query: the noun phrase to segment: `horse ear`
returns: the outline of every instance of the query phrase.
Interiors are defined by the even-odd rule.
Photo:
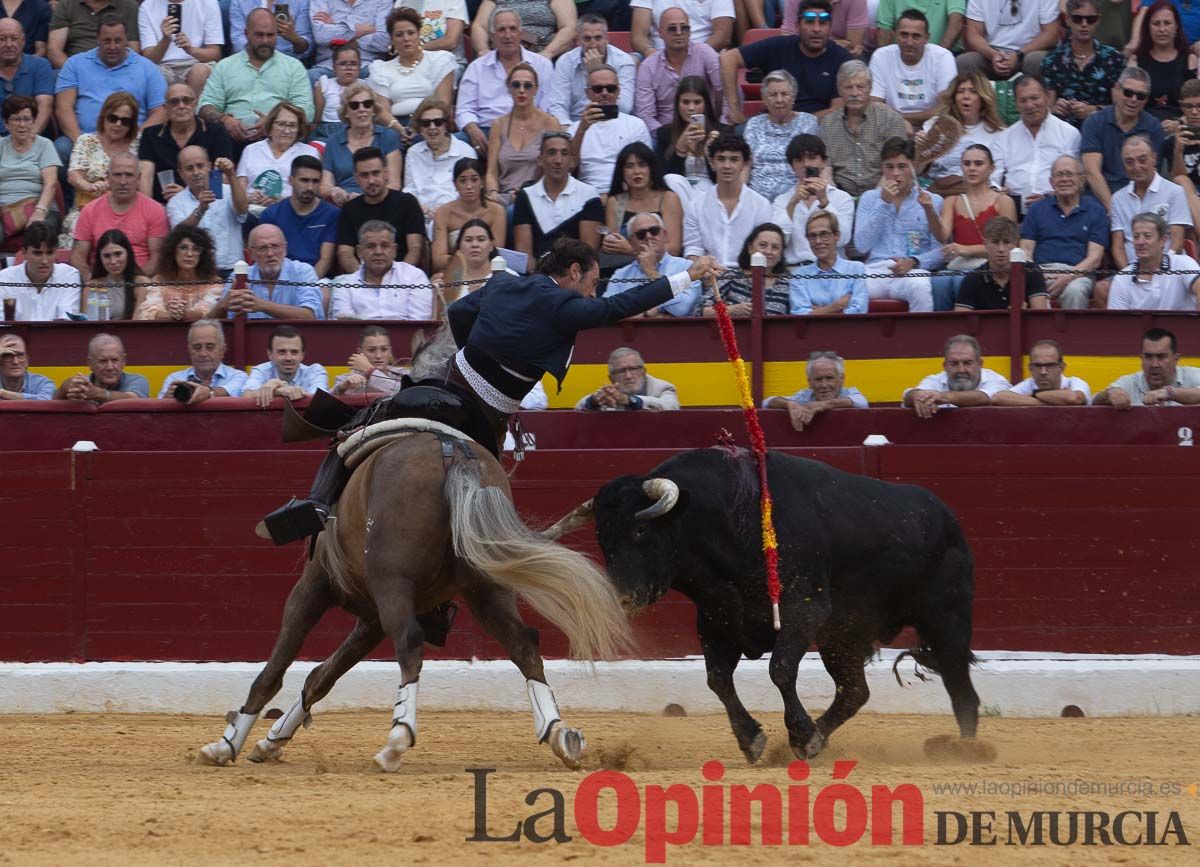
[[[410,357],[415,357],[418,352],[429,342],[430,338],[428,334],[423,329],[419,329],[413,334],[410,345]]]

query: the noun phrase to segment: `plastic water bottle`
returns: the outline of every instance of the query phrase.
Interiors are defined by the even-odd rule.
[[[109,321],[111,317],[111,299],[107,288],[103,287],[97,287],[93,293],[96,301],[95,308],[95,317],[97,321]]]

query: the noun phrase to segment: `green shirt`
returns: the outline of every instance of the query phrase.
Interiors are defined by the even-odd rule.
[[[876,27],[894,32],[898,15],[908,9],[915,9],[922,12],[928,19],[930,35],[929,44],[939,45],[946,29],[949,15],[955,13],[963,15],[965,20],[966,0],[879,0],[876,16]]]
[[[276,51],[261,67],[255,68],[250,62],[248,54],[244,50],[217,62],[200,98],[200,106],[209,105],[224,114],[230,114],[236,118],[253,117],[256,111],[265,115],[281,101],[287,101],[302,109],[311,123],[314,117],[314,105],[312,91],[307,72],[300,61]]]

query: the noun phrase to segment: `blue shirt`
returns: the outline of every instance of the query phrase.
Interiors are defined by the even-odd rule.
[[[314,43],[308,0],[288,0],[289,15],[293,22],[296,35],[307,41],[308,49],[303,55],[297,55],[291,43],[281,36],[277,38],[276,52],[302,59],[311,53]],[[233,0],[229,6],[229,36],[235,53],[244,51],[246,46],[245,25],[246,18],[250,12],[257,8],[264,8],[263,0]]]
[[[306,215],[298,215],[292,206],[290,198],[285,198],[264,210],[260,217],[260,223],[278,226],[288,240],[288,258],[314,266],[319,261],[322,243],[336,244],[337,225],[340,212],[338,208],[323,200],[319,200],[316,208]]]
[[[859,201],[853,237],[855,249],[867,256],[867,262],[889,259],[916,258],[921,268],[930,270],[942,262],[941,246],[932,236],[924,209],[917,201],[918,189],[915,184],[898,212],[893,205],[882,200],[880,191],[876,188],[864,192]],[[941,196],[931,193],[934,211],[941,213],[943,200]]]
[[[283,263],[273,295],[261,279],[261,274],[257,263],[251,267],[248,276],[248,287],[260,298],[278,304],[303,307],[312,310],[317,319],[324,319],[324,299],[316,284],[318,279],[312,265],[286,258]],[[248,314],[248,318],[267,319],[272,318],[266,312],[256,311]],[[228,294],[233,284],[233,275],[227,282],[222,298]],[[228,318],[233,318],[235,314],[231,309],[228,314]],[[298,283],[304,285],[283,285],[287,283]]]
[[[1114,107],[1110,105],[1094,113],[1085,120],[1081,129],[1080,154],[1100,153],[1102,157],[1102,173],[1111,193],[1115,192],[1128,183],[1121,155],[1122,146],[1127,138],[1136,134],[1146,135],[1151,140],[1156,160],[1161,153],[1164,141],[1164,134],[1160,121],[1147,111],[1140,112],[1134,128],[1127,132],[1117,125]]]
[[[56,388],[54,382],[47,377],[34,373],[26,372],[21,386],[17,389],[11,389],[19,392],[23,400],[52,400]]]
[[[830,270],[821,269],[818,263],[814,262],[795,270],[789,284],[790,292],[790,312],[794,315],[807,315],[812,313],[813,308],[827,305],[849,293],[853,297],[843,313],[848,314],[859,314],[867,312],[869,297],[865,275],[867,270],[862,262],[851,261],[838,257]],[[858,279],[822,278],[827,274],[860,275]]]
[[[1109,222],[1106,210],[1099,201],[1085,194],[1068,216],[1063,214],[1056,197],[1051,196],[1035,202],[1027,212],[1021,227],[1021,238],[1036,242],[1033,261],[1039,264],[1048,263],[1077,264],[1087,256],[1089,241],[1105,247],[1109,244]]]
[[[329,387],[328,374],[321,364],[300,364],[294,377],[290,381],[277,370],[272,362],[268,361],[254,367],[245,381],[243,391],[259,390],[268,380],[279,379],[290,385],[300,386],[310,396],[319,388],[327,391]]]
[[[1200,40],[1200,7],[1189,3],[1173,2],[1182,21],[1188,44],[1191,45]]]
[[[247,377],[246,373],[222,363],[215,371],[209,384],[213,389],[222,388],[228,392],[229,396],[240,397],[245,387]],[[168,397],[175,384],[179,382],[200,382],[192,366],[184,370],[169,373],[158,395],[159,400]]]
[[[839,392],[838,397],[852,400],[854,408],[868,408],[869,404],[866,398],[856,387],[842,387]],[[806,404],[813,401],[813,395],[812,390],[807,388],[799,391],[787,399],[800,404]],[[768,397],[763,400],[762,408],[766,409],[773,397]]]
[[[127,392],[132,393],[141,398],[148,398],[149,390],[148,380],[143,375],[123,372],[117,385],[108,390],[115,392]],[[94,385],[99,385],[96,381],[94,373],[89,376],[89,381]]]
[[[54,94],[54,73],[49,61],[42,57],[24,54],[12,80],[0,76],[0,104],[11,95],[23,95],[30,96]],[[6,135],[8,131],[2,119],[0,119],[0,135]],[[31,4],[27,1],[23,7]]]
[[[333,175],[334,185],[352,193],[361,193],[362,191],[354,176],[353,156],[348,148],[348,130],[344,127],[326,141],[323,159],[324,169]],[[395,131],[376,125],[371,145],[380,149],[384,156],[401,149],[400,137]]]
[[[702,294],[699,282],[695,281],[685,290],[671,300],[659,306],[657,311],[673,316],[687,316],[694,315]],[[649,279],[637,260],[615,271],[610,279],[605,292],[606,297],[613,296],[630,289],[638,283],[616,282],[625,279],[644,280]],[[689,260],[666,253],[658,264],[659,276],[670,276],[687,270],[691,264]]]
[[[165,101],[166,83],[162,74],[153,62],[127,48],[125,59],[115,67],[108,67],[100,60],[98,48],[69,57],[59,73],[54,93],[74,88],[77,92],[75,111],[82,132],[96,132],[98,114],[105,100],[114,92],[125,91],[133,95],[139,106],[138,126],[143,125],[149,112],[163,105]]]

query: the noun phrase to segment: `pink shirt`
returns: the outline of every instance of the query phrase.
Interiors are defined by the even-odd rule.
[[[848,30],[866,29],[872,26],[871,17],[865,0],[833,0],[831,25],[834,38],[845,40]],[[783,17],[782,29],[784,33],[798,33],[797,17],[801,0],[786,0]]]
[[[163,238],[168,234],[169,228],[165,207],[139,192],[132,207],[123,214],[117,215],[109,205],[110,194],[106,194],[85,206],[80,213],[74,229],[74,240],[91,243],[94,248],[99,238],[110,229],[120,229],[131,242],[138,267],[144,266],[150,258],[148,242],[152,238]]]

